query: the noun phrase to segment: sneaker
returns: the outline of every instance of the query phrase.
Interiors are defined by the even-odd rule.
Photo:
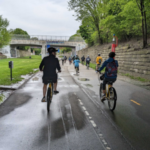
[[[106,94],[103,94],[102,99],[101,97],[101,102],[103,102],[107,99],[104,98],[106,98]]]
[[[58,91],[54,91],[54,94],[58,94],[60,92]]]
[[[42,102],[46,102],[46,98],[44,96],[41,101]]]

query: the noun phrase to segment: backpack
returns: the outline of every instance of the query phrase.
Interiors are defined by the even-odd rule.
[[[101,59],[99,59],[99,63],[101,64]]]
[[[118,71],[117,65],[115,61],[115,59],[113,62],[109,62],[106,67],[106,75],[109,77],[113,77],[117,76],[117,69]]]
[[[90,58],[87,58],[86,61],[89,62],[90,60]]]

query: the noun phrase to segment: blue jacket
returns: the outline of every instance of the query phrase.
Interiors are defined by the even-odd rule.
[[[98,70],[98,71],[102,71],[107,65],[109,62],[113,62],[115,60],[113,58],[110,58],[106,60]],[[118,77],[116,76],[112,77],[108,77],[105,71],[105,78],[114,79]],[[118,68],[119,64],[118,66],[118,61],[116,59],[115,61]]]
[[[74,61],[75,67],[79,67],[80,60],[79,59],[75,59]]]

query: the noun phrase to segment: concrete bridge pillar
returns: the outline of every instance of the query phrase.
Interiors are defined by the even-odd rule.
[[[11,57],[17,57],[17,48],[14,46],[10,46],[10,51]]]
[[[76,55],[76,48],[72,48],[72,56]]]
[[[47,51],[46,50],[46,46],[47,45],[43,44],[41,50],[42,60],[46,55]]]

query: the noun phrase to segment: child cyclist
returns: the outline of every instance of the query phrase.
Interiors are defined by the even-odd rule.
[[[75,69],[78,68],[78,74],[79,72],[79,66],[80,60],[76,57],[73,63],[74,63]]]

